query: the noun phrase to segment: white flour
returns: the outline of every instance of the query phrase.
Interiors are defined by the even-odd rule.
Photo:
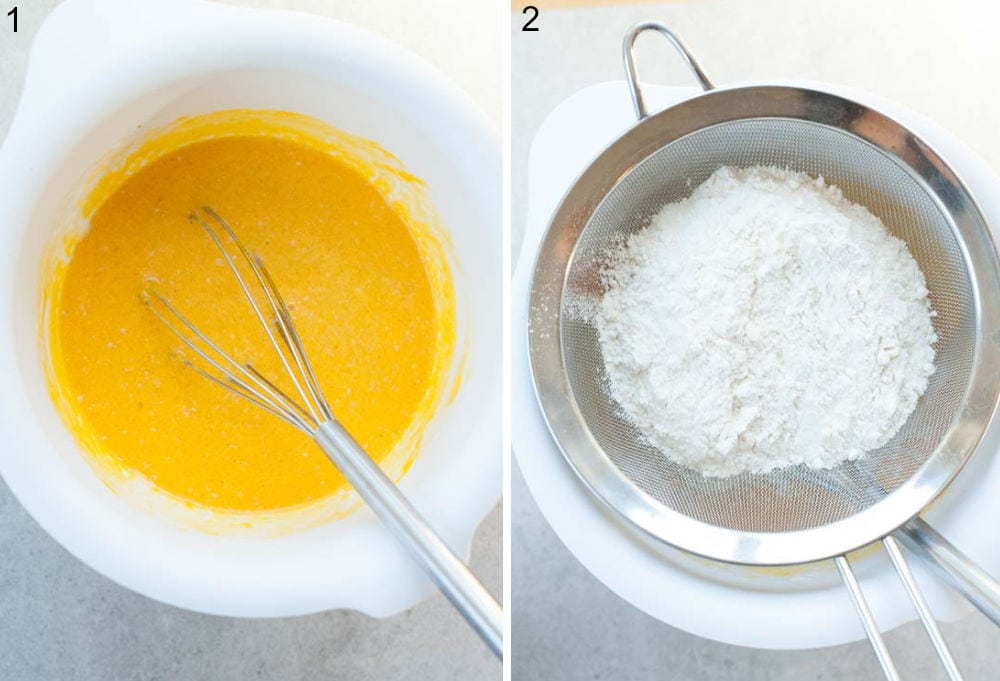
[[[827,469],[886,443],[906,421],[934,370],[934,332],[924,276],[902,241],[890,235],[879,218],[845,199],[837,188],[794,171],[757,167],[744,170],[720,168],[686,200],[665,207],[644,231],[632,236],[612,257],[605,273],[606,292],[594,316],[614,399],[649,442],[673,460],[712,476],[759,472],[801,463]]]

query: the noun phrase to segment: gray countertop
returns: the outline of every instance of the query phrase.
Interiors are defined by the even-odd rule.
[[[517,14],[512,26],[512,245],[516,259],[523,236],[527,204],[527,157],[534,135],[546,115],[563,99],[592,83],[623,79],[620,52],[621,37],[632,21],[657,18],[674,27],[717,83],[786,78],[828,80],[867,89],[897,100],[947,126],[995,167],[1000,169],[1000,138],[994,122],[1000,91],[977,85],[1000,68],[1000,45],[984,26],[996,27],[997,9],[986,3],[895,0],[816,0],[806,3],[795,0],[706,0],[567,10],[542,10],[536,33],[521,33]],[[861,642],[820,650],[785,652],[748,649],[699,638],[651,618],[619,598],[588,573],[562,545],[541,514],[515,464],[512,468],[511,513],[512,671],[517,681],[571,679],[646,679],[774,681],[882,679],[869,644]],[[941,626],[967,681],[998,679],[1000,633],[977,611],[960,621]],[[945,679],[919,623],[911,623],[888,634],[886,639],[904,679]],[[638,46],[642,77],[666,84],[690,84],[692,79],[666,44],[649,37]]]
[[[123,680],[245,681],[249,679],[499,679],[502,667],[440,594],[396,617],[379,620],[348,610],[295,618],[259,620],[206,616],[161,604],[120,587],[85,566],[54,542],[28,515],[1,481],[0,486],[0,681]],[[449,56],[447,40],[436,40],[426,28],[436,19],[466,22],[443,2],[428,2],[415,21],[406,22],[406,0],[393,1],[399,11],[390,22],[379,21],[379,10],[367,3],[297,0],[247,0],[236,4],[303,9],[367,24],[420,52],[450,73],[494,118],[499,119],[499,49],[463,61],[452,71],[447,66],[461,62]],[[5,135],[15,108],[32,35],[58,0],[30,0],[19,4],[19,32],[15,35],[0,22],[0,140]],[[502,512],[498,506],[479,528],[473,545],[472,568],[494,594],[501,593]],[[451,49],[464,49],[468,36],[452,43]],[[482,78],[481,73],[495,68],[494,77]],[[482,42],[493,45],[489,35]],[[395,9],[385,3],[384,12]]]

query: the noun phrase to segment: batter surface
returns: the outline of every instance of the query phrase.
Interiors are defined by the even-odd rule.
[[[346,481],[313,443],[290,426],[222,390],[183,365],[175,356],[180,344],[143,304],[140,293],[148,280],[230,354],[253,362],[269,376],[282,375],[272,350],[222,258],[201,227],[187,221],[190,211],[208,205],[227,220],[250,249],[262,256],[289,306],[314,368],[334,412],[365,449],[378,460],[394,457],[401,475],[443,391],[454,339],[454,307],[450,277],[440,244],[391,192],[416,181],[376,145],[349,137],[310,118],[276,112],[230,111],[182,121],[167,133],[152,138],[97,184],[82,208],[90,225],[65,243],[68,256],[55,268],[48,294],[48,335],[53,393],[75,435],[101,464],[146,477],[155,486],[189,504],[238,511],[267,511],[304,505],[345,489]]]

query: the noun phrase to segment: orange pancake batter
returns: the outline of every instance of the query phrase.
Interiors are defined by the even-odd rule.
[[[175,355],[181,345],[143,304],[140,293],[148,280],[230,354],[252,362],[270,376],[281,376],[275,356],[228,269],[201,227],[188,222],[189,212],[209,205],[229,222],[251,251],[260,253],[288,304],[325,395],[339,419],[373,457],[403,456],[400,473],[413,455],[419,435],[441,397],[454,340],[454,305],[446,258],[422,219],[392,194],[420,185],[377,145],[348,136],[307,117],[276,112],[230,111],[185,120],[146,141],[98,181],[83,205],[88,227],[65,241],[66,258],[54,269],[47,297],[52,390],[72,430],[101,465],[144,476],[158,488],[185,502],[215,509],[256,512],[302,506],[344,489],[346,481],[312,442],[290,426],[222,390],[183,365]]]

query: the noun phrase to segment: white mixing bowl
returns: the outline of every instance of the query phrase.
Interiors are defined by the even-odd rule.
[[[87,564],[126,587],[162,601],[199,611],[238,616],[282,616],[350,607],[378,617],[398,613],[431,593],[434,587],[366,508],[337,522],[275,538],[207,535],[128,505],[100,482],[63,426],[47,394],[38,334],[41,293],[39,267],[43,247],[57,230],[57,217],[100,156],[138,130],[163,125],[181,116],[228,108],[276,108],[309,114],[353,134],[377,141],[425,182],[452,240],[459,271],[454,272],[459,304],[459,348],[468,348],[459,395],[436,415],[415,462],[401,483],[403,491],[456,551],[467,556],[474,530],[499,497],[501,485],[501,154],[497,132],[459,90],[415,56],[381,38],[346,25],[301,14],[240,9],[196,1],[69,0],[57,8],[37,33],[19,108],[0,154],[0,205],[5,206],[0,235],[0,368],[8,379],[0,403],[0,473],[26,509],[60,543]]]

